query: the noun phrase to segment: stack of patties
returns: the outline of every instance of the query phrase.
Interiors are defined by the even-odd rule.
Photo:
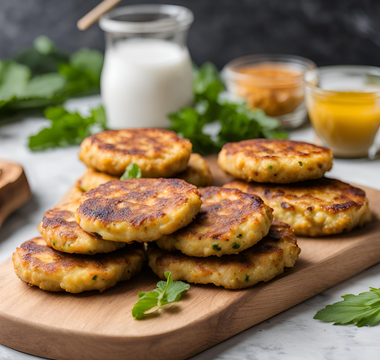
[[[75,220],[75,213],[81,201],[74,201],[50,210],[46,212],[39,226],[39,230],[43,236],[35,238],[25,242],[17,249],[12,258],[16,273],[21,280],[32,286],[36,286],[43,290],[54,291],[66,291],[72,293],[79,293],[84,291],[95,290],[103,291],[121,281],[127,280],[139,273],[146,259],[143,245],[139,244],[129,245],[120,242],[106,241],[96,234],[84,231]]]
[[[333,155],[329,149],[302,142],[283,140],[256,139],[233,143],[229,143],[224,146],[218,156],[218,163],[223,170],[237,178],[246,181],[234,181],[224,186],[228,188],[236,188],[246,193],[259,195],[273,210],[274,219],[287,223],[293,228],[296,235],[315,237],[336,234],[351,230],[358,226],[362,226],[371,220],[371,214],[364,191],[341,181],[324,177],[324,174],[332,168]]]
[[[207,187],[199,190],[202,196],[202,205],[201,210],[194,220],[187,226],[171,234],[162,237],[154,243],[148,245],[148,257],[149,265],[156,274],[163,280],[165,271],[170,271],[174,280],[184,280],[191,283],[204,284],[210,283],[230,289],[237,289],[249,287],[261,281],[268,281],[283,272],[285,268],[293,267],[300,251],[292,231],[288,225],[278,222],[272,223],[272,211],[258,196],[244,193],[240,190],[215,187]]]
[[[96,173],[101,180],[87,176],[86,180],[92,190],[82,194],[79,199],[47,211],[39,227],[43,238],[36,238],[23,243],[13,255],[14,267],[19,278],[30,285],[35,285],[45,290],[77,293],[88,290],[105,290],[120,281],[127,280],[141,270],[146,257],[143,243],[156,240],[162,236],[169,234],[188,224],[200,210],[201,202],[197,188],[180,179],[146,179],[114,180],[106,174]],[[81,158],[97,169],[120,175],[131,162],[138,163],[144,176],[170,176],[189,170],[188,164],[192,146],[188,140],[181,139],[170,131],[150,129],[103,132],[84,141],[81,149]],[[195,157],[195,163],[200,164],[199,158]],[[193,171],[188,171],[189,176],[194,176]],[[203,174],[209,173],[208,166]]]
[[[192,145],[189,140],[180,138],[176,133],[166,130],[145,128],[141,129],[109,130],[93,135],[85,139],[81,145],[79,156],[89,169],[77,182],[76,186],[83,192],[88,191],[102,184],[112,180],[118,180],[125,171],[127,166],[132,163],[137,164],[141,170],[143,178],[180,178],[196,186],[207,186],[211,184],[211,174],[205,159],[198,154],[191,153]]]

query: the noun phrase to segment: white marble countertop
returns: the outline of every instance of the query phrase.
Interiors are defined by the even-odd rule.
[[[326,305],[340,300],[340,296],[347,293],[357,294],[367,290],[371,287],[380,287],[380,264],[294,307],[221,343],[194,357],[193,360],[220,359],[230,360],[239,359],[281,360],[316,359],[337,360],[376,359],[380,358],[380,326],[369,328],[357,328],[353,326],[335,326],[313,320],[314,314]],[[78,147],[73,147],[34,153],[30,152],[26,146],[28,136],[36,132],[47,123],[45,119],[27,118],[0,126],[0,158],[8,159],[19,163],[24,167],[33,193],[31,200],[7,219],[0,231],[0,263],[10,257],[16,246],[38,234],[36,228],[44,213],[48,209],[63,195],[85,169],[84,165],[77,158]],[[328,175],[350,182],[380,189],[380,159],[372,160],[347,160],[335,159],[334,168]],[[0,345],[0,359],[29,360],[37,358]],[[308,125],[289,134],[292,139],[308,141],[313,141],[313,131]],[[67,108],[85,111],[89,104],[95,104],[100,100],[96,98],[70,101]]]

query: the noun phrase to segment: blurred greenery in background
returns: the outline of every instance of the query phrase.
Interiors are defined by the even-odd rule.
[[[22,111],[41,110],[51,124],[34,135],[30,136],[28,146],[33,151],[39,151],[51,148],[80,144],[85,137],[107,128],[105,111],[102,106],[91,110],[91,116],[85,117],[76,112],[72,113],[64,109],[60,104],[69,99],[75,97],[100,93],[100,78],[104,57],[99,51],[84,48],[70,55],[58,50],[52,41],[45,36],[40,36],[34,40],[34,46],[19,53],[11,59],[0,61],[0,120]],[[266,115],[264,111],[257,109],[248,109],[244,102],[232,101],[223,96],[225,88],[217,68],[211,62],[206,62],[200,67],[194,66],[193,72],[195,101],[192,107],[184,108],[168,116],[172,124],[171,129],[192,142],[194,151],[202,154],[217,153],[225,143],[255,138],[286,138],[286,132],[279,130],[280,122]]]

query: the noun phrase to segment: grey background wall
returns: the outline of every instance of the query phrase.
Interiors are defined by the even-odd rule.
[[[301,55],[313,59],[318,65],[337,64],[364,64],[380,66],[380,0],[174,0],[162,0],[132,1],[124,0],[121,4],[144,3],[171,3],[189,7],[195,13],[195,21],[190,31],[189,40],[189,47],[195,62],[200,63],[209,59],[221,67],[232,58],[242,55],[253,53],[285,53]],[[75,26],[77,20],[90,9],[97,4],[100,0],[0,0],[0,58],[9,57],[22,48],[30,45],[37,35],[46,35],[53,39],[59,47],[70,51],[81,47],[104,48],[104,41],[102,32],[97,25],[85,32],[78,31]]]

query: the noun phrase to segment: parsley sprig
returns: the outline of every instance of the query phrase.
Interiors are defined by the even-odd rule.
[[[120,180],[124,180],[136,178],[141,178],[142,176],[141,170],[137,164],[135,163],[130,163],[126,168],[125,172],[124,173],[120,178]]]
[[[358,327],[369,326],[374,326],[380,323],[380,289],[370,288],[370,291],[364,292],[357,295],[349,294],[341,296],[344,300],[327,306],[323,309],[317,312],[313,318],[325,322],[332,322],[336,325],[344,325],[353,324]]]
[[[91,115],[87,117],[82,116],[76,112],[70,113],[61,106],[49,107],[44,112],[45,117],[50,120],[50,126],[44,128],[38,133],[29,137],[28,147],[33,151],[40,151],[49,148],[65,147],[71,145],[80,144],[83,140],[85,138],[95,132],[106,129],[106,118],[104,108],[101,106],[91,110]]]
[[[62,103],[69,98],[99,93],[100,87],[100,75],[103,64],[103,54],[97,50],[81,49],[70,55],[58,50],[53,42],[45,36],[41,36],[35,39],[33,47],[24,50],[11,59],[0,61],[0,120],[20,111],[45,108],[54,105]]]
[[[190,285],[185,283],[181,281],[173,281],[172,276],[170,272],[165,272],[165,276],[168,281],[159,281],[155,290],[147,292],[142,292],[138,294],[139,299],[137,303],[133,306],[132,313],[133,317],[137,320],[143,319],[149,316],[156,315],[161,308],[170,303],[178,301],[181,299],[182,294],[189,290]],[[158,307],[154,312],[146,313],[150,310],[155,307]]]
[[[286,138],[286,132],[278,130],[280,125],[279,121],[266,115],[264,111],[257,109],[248,109],[244,102],[232,102],[223,97],[224,85],[217,69],[212,63],[206,62],[200,68],[194,67],[193,75],[194,79],[193,85],[195,98],[195,103],[193,107],[184,108],[175,113],[170,114],[169,117],[172,123],[170,129],[175,131],[185,138],[190,139],[193,145],[193,151],[203,154],[215,153],[219,151],[224,144],[228,142],[233,142],[255,138]],[[219,129],[217,134],[210,134],[209,128],[212,123],[215,127]]]

